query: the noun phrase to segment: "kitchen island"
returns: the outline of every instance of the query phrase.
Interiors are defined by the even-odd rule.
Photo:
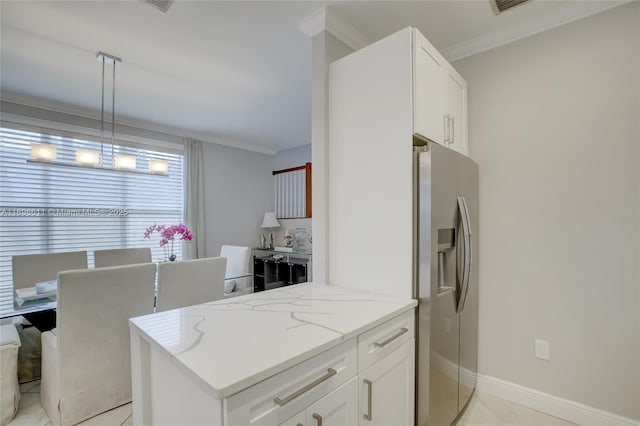
[[[212,425],[251,424],[272,425],[287,424],[298,425],[328,424],[340,419],[339,423],[355,424],[368,417],[387,422],[388,404],[395,404],[396,416],[400,406],[401,422],[413,423],[414,329],[414,300],[396,298],[336,286],[305,283],[248,295],[144,316],[131,319],[132,371],[134,425],[208,424]],[[386,380],[392,382],[375,384],[375,379]]]

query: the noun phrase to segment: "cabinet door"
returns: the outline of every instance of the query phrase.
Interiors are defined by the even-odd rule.
[[[467,154],[466,121],[466,83],[453,68],[447,67],[444,73],[444,93],[443,97],[444,113],[444,145],[466,155]]]
[[[352,426],[358,424],[358,415],[357,398],[358,394],[357,385],[357,377],[354,378],[308,407],[306,410],[306,426]]]
[[[441,56],[422,34],[414,30],[414,132],[428,139],[443,144],[443,134],[444,128],[442,123],[443,109],[442,111],[443,60]]]
[[[279,424],[279,426],[305,426],[305,418],[306,412],[303,410],[284,422]]]
[[[359,410],[359,425],[414,425],[414,387],[415,381],[414,377],[415,339],[407,343],[370,367],[358,376]]]

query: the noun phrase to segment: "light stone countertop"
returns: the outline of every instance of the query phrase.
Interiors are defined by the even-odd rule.
[[[225,398],[362,333],[416,306],[416,300],[402,299],[331,285],[305,283],[184,308],[137,317],[130,320],[132,331],[136,331],[151,344],[169,355],[172,361],[189,375],[201,380],[215,398]]]

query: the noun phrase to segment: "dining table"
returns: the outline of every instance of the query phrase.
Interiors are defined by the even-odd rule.
[[[55,311],[57,307],[57,297],[55,291],[46,293],[39,295],[36,291],[36,286],[13,290],[13,307],[0,307],[0,319],[22,316],[26,318],[37,328],[41,331],[47,331],[55,327]],[[225,281],[228,280],[251,277],[253,273],[242,271],[229,271],[225,273]],[[157,283],[156,285],[154,300],[157,295]]]

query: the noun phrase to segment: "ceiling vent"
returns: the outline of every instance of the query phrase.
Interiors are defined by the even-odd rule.
[[[529,0],[490,0],[496,14],[496,15],[518,5],[526,2]]]
[[[173,2],[175,0],[141,0],[142,2],[150,5],[162,11],[163,12],[167,12],[167,11]]]

